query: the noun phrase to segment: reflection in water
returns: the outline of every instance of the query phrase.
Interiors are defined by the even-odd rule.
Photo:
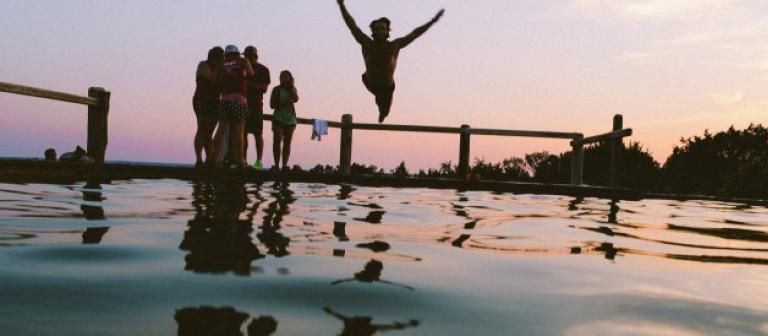
[[[289,205],[296,201],[292,191],[288,187],[288,183],[276,183],[272,187],[278,192],[274,194],[275,200],[269,203],[267,208],[263,211],[267,214],[263,218],[263,224],[260,228],[261,232],[257,234],[258,239],[268,248],[267,254],[278,257],[282,257],[289,254],[287,248],[291,240],[279,231],[281,228],[281,224],[285,215],[289,214],[290,210]]]
[[[212,185],[205,183],[196,183],[193,189],[193,206],[196,210],[195,217],[188,221],[188,229],[184,234],[184,238],[179,248],[189,252],[185,258],[186,264],[185,269],[201,273],[218,273],[233,272],[237,275],[245,276],[250,275],[252,261],[264,257],[253,242],[250,235],[253,231],[252,224],[249,220],[242,220],[238,217],[245,209],[247,202],[244,183],[229,182]]]
[[[373,259],[367,262],[362,271],[355,273],[353,278],[343,279],[337,280],[330,283],[333,285],[337,285],[346,282],[353,281],[357,281],[367,283],[379,282],[408,289],[413,291],[413,288],[409,286],[381,279],[381,275],[383,268],[383,262]]]
[[[100,203],[105,199],[102,195],[100,184],[91,181],[86,184],[82,190],[83,200],[89,202],[96,202]],[[109,229],[109,227],[89,227],[82,234],[82,244],[96,244],[100,243],[104,235]],[[102,206],[98,205],[81,204],[80,208],[84,216],[88,220],[106,220],[105,214]]]
[[[370,250],[374,252],[383,252],[389,250],[390,246],[388,243],[381,241],[377,240],[369,243],[365,243],[357,244],[356,246],[361,248],[365,248]]]
[[[349,198],[351,193],[355,190],[352,186],[346,184],[342,184],[341,183],[339,192],[336,199],[341,200],[345,200]]]
[[[188,307],[177,310],[174,316],[178,326],[177,334],[180,336],[244,336],[241,331],[243,323],[249,318],[249,314],[238,311],[231,307],[218,308],[205,306],[199,307]],[[247,336],[266,336],[271,335],[276,331],[278,324],[276,320],[270,316],[260,316],[257,318],[253,318],[247,328]]]
[[[334,223],[333,234],[338,240],[342,242],[349,241],[349,239],[346,233],[346,224],[345,222],[335,221]]]
[[[375,210],[374,211],[370,211],[365,218],[355,218],[355,220],[357,220],[367,222],[373,224],[380,224],[382,220],[383,216],[386,212],[387,211]]]
[[[344,324],[343,330],[337,335],[342,336],[368,336],[373,335],[378,332],[385,332],[398,330],[402,330],[409,328],[417,327],[419,324],[419,320],[410,320],[407,322],[395,322],[388,324],[373,324],[373,318],[366,316],[347,316],[335,311],[331,308],[326,306],[323,310],[328,314],[335,317],[343,322]]]
[[[608,223],[617,224],[617,215],[620,209],[618,205],[618,200],[614,199],[613,201],[612,199],[609,206]]]
[[[109,227],[88,227],[82,235],[82,244],[96,244],[100,243],[104,235],[109,229]]]
[[[101,203],[104,199],[101,191],[101,187],[98,183],[92,182],[88,182],[84,187],[82,191],[83,195],[83,200],[90,202],[97,202]],[[99,205],[93,205],[81,204],[80,208],[83,213],[84,217],[88,220],[105,220],[105,214],[103,208]]]

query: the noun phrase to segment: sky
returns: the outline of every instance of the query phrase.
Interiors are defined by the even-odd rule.
[[[445,7],[445,16],[429,31],[400,53],[393,109],[386,123],[443,126],[574,132],[593,135],[610,131],[613,114],[623,114],[625,126],[635,130],[629,141],[638,142],[662,164],[680,139],[755,123],[768,124],[768,1],[756,0],[346,0],[347,7],[365,33],[370,20],[387,15],[392,21],[392,38],[403,36]],[[191,104],[196,67],[213,45],[257,46],[261,62],[271,70],[273,84],[280,70],[289,69],[294,75],[301,100],[296,106],[299,117],[340,120],[342,114],[352,114],[356,122],[377,122],[377,107],[359,79],[364,67],[360,49],[343,23],[335,0],[268,0],[232,1],[0,0],[0,81],[84,95],[91,86],[101,86],[112,92],[107,160],[193,163],[192,140],[196,126]],[[53,146],[60,154],[86,142],[86,110],[85,106],[0,93],[0,156],[41,157],[45,149]],[[458,135],[354,131],[353,161],[391,169],[403,160],[411,170],[438,167],[441,162],[458,160]],[[493,161],[538,151],[557,153],[569,150],[568,140],[472,136],[471,156]],[[290,162],[308,168],[318,164],[338,164],[340,134],[334,129],[319,142],[310,140],[311,127],[298,126]],[[271,132],[265,122],[265,164],[272,165]]]

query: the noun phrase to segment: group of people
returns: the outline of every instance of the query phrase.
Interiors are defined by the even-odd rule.
[[[246,47],[242,55],[236,45],[228,45],[224,48],[214,47],[209,50],[207,59],[199,63],[196,73],[196,88],[193,98],[193,106],[197,119],[197,130],[194,140],[194,146],[196,157],[196,167],[205,167],[243,169],[247,167],[263,169],[263,97],[271,83],[269,69],[258,61],[258,53],[256,48],[252,46]],[[270,106],[274,111],[272,123],[275,169],[285,168],[289,159],[292,136],[297,123],[296,114],[294,105],[299,99],[293,76],[290,71],[284,70],[279,75],[280,84],[273,88],[270,99]],[[253,134],[257,156],[255,163],[251,167],[247,162],[248,134]],[[207,158],[204,162],[203,152]]]
[[[214,47],[209,52],[207,60],[200,62],[196,74],[197,86],[193,100],[198,126],[194,142],[197,161],[196,166],[224,167],[225,159],[231,168],[247,168],[248,133],[254,135],[257,159],[252,168],[261,169],[263,152],[263,97],[270,83],[269,70],[258,62],[258,51],[252,46],[246,47],[241,57],[237,46],[229,45],[224,48]],[[385,16],[370,22],[371,36],[366,36],[357,25],[345,6],[344,0],[336,0],[344,21],[354,38],[361,46],[366,69],[361,78],[367,90],[373,94],[378,107],[380,124],[389,115],[395,86],[394,75],[400,50],[407,46],[424,33],[443,16],[444,10],[440,10],[430,21],[403,37],[389,41],[390,21]],[[297,121],[294,105],[299,99],[292,74],[286,70],[280,72],[280,85],[273,88],[270,99],[270,107],[274,109],[272,124],[275,169],[286,168],[290,154],[291,142]],[[203,150],[206,155],[206,162],[202,158]]]

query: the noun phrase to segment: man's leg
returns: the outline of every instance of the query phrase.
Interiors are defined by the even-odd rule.
[[[394,90],[395,86],[394,87],[394,83],[391,88],[384,90],[383,92],[379,92],[376,96],[376,102],[379,109],[379,123],[382,123],[389,114],[391,108],[393,97]]]

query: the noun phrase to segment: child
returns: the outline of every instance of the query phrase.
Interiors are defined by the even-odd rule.
[[[273,152],[276,171],[280,169],[281,155],[282,153],[282,168],[286,171],[290,153],[291,140],[297,123],[294,105],[299,99],[292,74],[287,70],[283,70],[279,75],[280,85],[273,88],[270,99],[270,107],[274,110],[272,122],[273,140]]]

